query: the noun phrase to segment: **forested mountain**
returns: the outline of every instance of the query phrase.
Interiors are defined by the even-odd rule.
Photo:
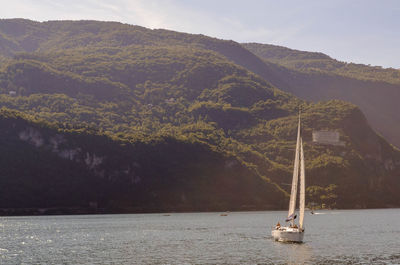
[[[248,43],[243,46],[264,60],[266,64],[275,65],[276,71],[275,70],[276,81],[271,81],[274,85],[283,90],[292,93],[298,97],[316,102],[323,100],[338,99],[348,101],[353,103],[360,107],[365,114],[372,127],[381,134],[390,142],[400,148],[400,107],[398,103],[400,100],[400,70],[391,68],[387,69],[359,64],[339,62],[322,53],[298,51],[278,46],[264,44]]]
[[[306,160],[308,201],[335,207],[387,207],[400,205],[400,153],[372,130],[361,112],[356,106],[340,101],[331,101],[314,104],[299,99],[272,86],[281,72],[275,65],[267,64],[237,43],[207,37],[163,30],[154,30],[112,22],[80,21],[60,21],[39,23],[27,20],[0,20],[0,50],[3,57],[0,75],[0,124],[0,184],[1,208],[50,208],[57,211],[131,212],[137,211],[273,209],[286,207],[288,198],[288,184],[291,180],[298,111],[301,107]],[[311,131],[322,129],[338,130],[346,146],[329,146],[312,144]],[[264,71],[269,70],[270,75],[255,75]]]

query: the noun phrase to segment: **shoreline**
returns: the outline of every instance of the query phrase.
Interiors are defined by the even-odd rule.
[[[186,213],[223,213],[246,212],[276,211],[287,211],[287,209],[277,209],[265,208],[251,209],[247,208],[226,210],[227,209],[204,209],[200,210],[190,209],[152,209],[113,209],[97,208],[97,209],[78,207],[52,207],[50,208],[0,208],[0,217],[27,216],[46,216],[69,215],[114,215],[121,214],[163,214]],[[400,206],[389,206],[385,207],[357,208],[349,208],[317,209],[315,211],[353,210],[369,210],[392,209],[400,209]],[[308,209],[309,213],[312,210]]]

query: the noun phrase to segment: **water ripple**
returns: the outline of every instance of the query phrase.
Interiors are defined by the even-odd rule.
[[[304,244],[283,244],[273,241],[270,232],[270,226],[286,216],[286,212],[255,212],[229,213],[228,218],[222,218],[214,213],[195,213],[163,215],[159,214],[70,216],[8,217],[0,218],[3,225],[0,237],[0,264],[217,264],[400,264],[400,255],[398,251],[398,235],[400,231],[394,221],[400,219],[400,211],[394,210],[345,211],[327,211],[316,217],[306,217],[306,232]]]

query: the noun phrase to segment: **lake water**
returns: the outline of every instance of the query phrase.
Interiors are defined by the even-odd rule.
[[[74,216],[4,217],[0,217],[0,264],[7,264],[400,264],[400,209],[386,209],[382,210],[347,210],[321,211],[313,215],[307,213],[305,218],[306,232],[303,244],[291,244],[275,242],[270,235],[271,226],[284,219],[286,212],[280,211],[258,212],[234,212],[222,217],[219,213],[173,213],[168,216],[161,214],[96,215]]]

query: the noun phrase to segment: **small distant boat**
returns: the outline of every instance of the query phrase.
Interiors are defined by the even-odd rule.
[[[282,242],[291,242],[302,243],[305,231],[303,226],[305,205],[305,175],[304,156],[302,140],[300,127],[301,127],[300,115],[299,113],[298,130],[297,137],[295,158],[293,175],[289,207],[288,216],[285,221],[290,222],[289,226],[281,226],[279,222],[272,231],[271,233],[274,239],[274,240]],[[300,194],[299,225],[295,224],[295,220],[297,216],[295,212],[296,208],[296,203],[297,189],[299,177],[300,172]]]
[[[221,213],[220,216],[228,216],[228,213]]]

